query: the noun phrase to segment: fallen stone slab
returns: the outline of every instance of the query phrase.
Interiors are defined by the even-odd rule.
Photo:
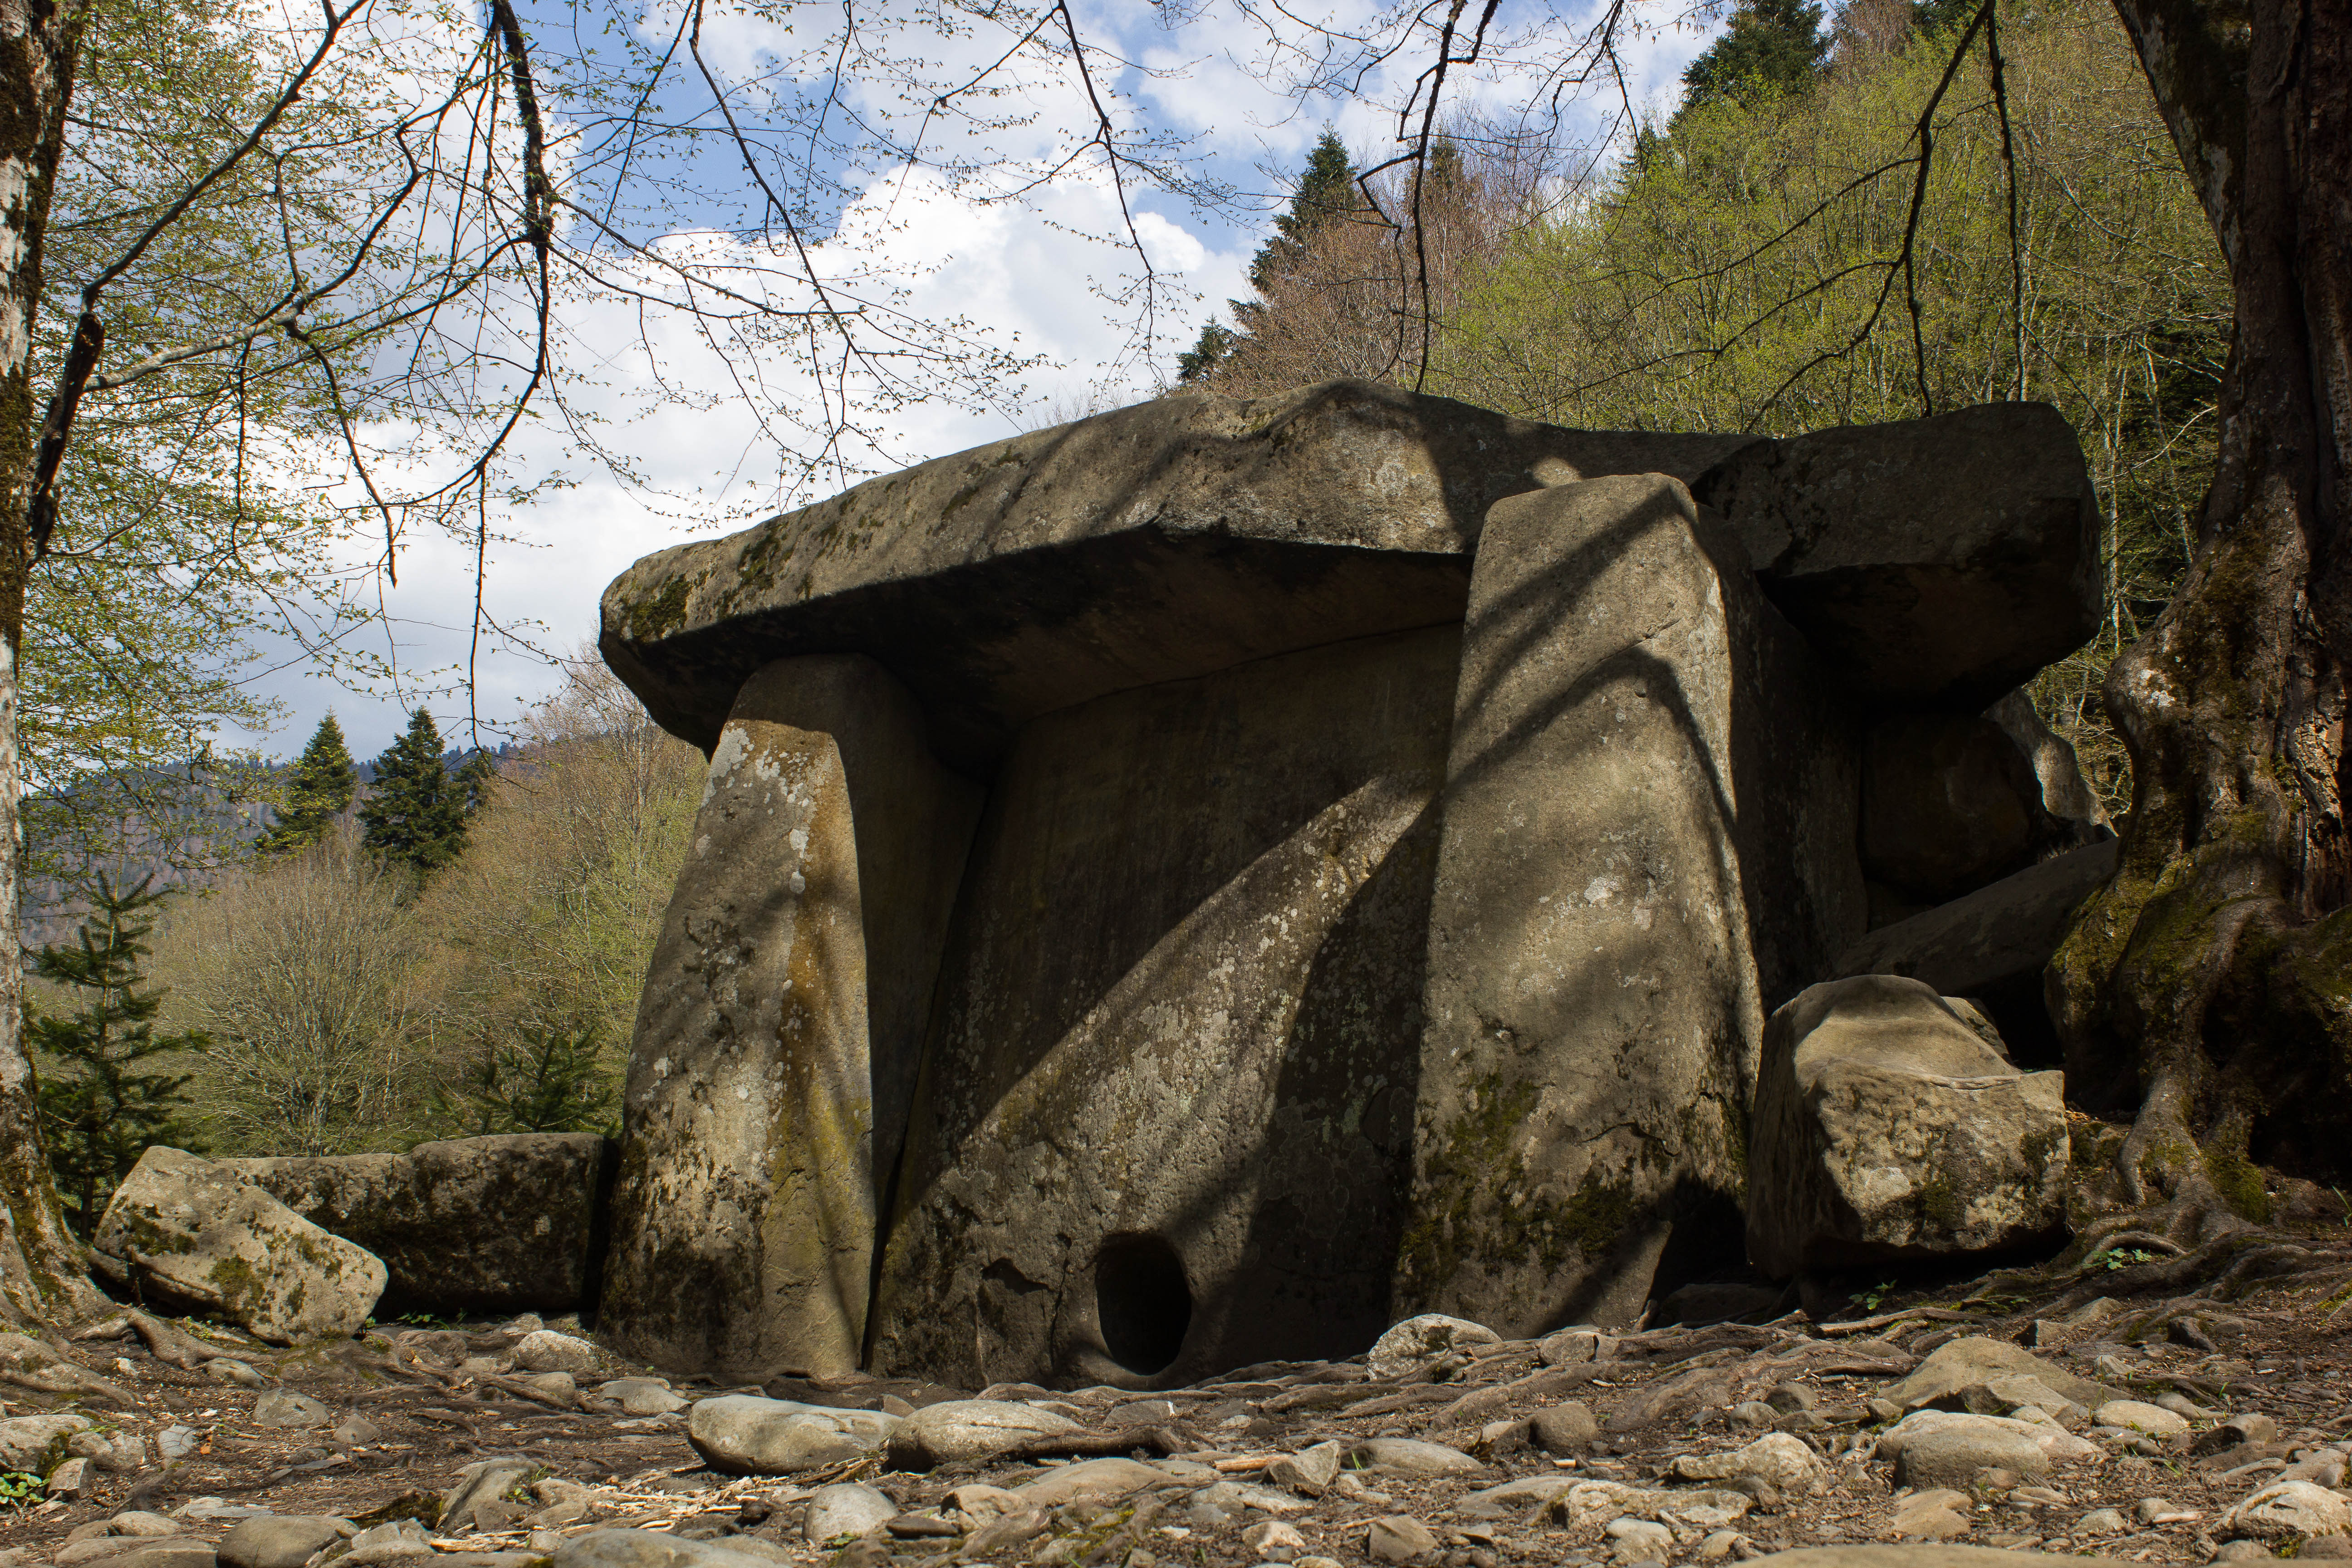
[[[2062,415],[2048,405],[2005,402],[1911,421],[1834,428],[1742,447],[1692,486],[1699,500],[1723,512],[1744,542],[1769,595],[1854,689],[1878,699],[1978,710],[2082,645],[2095,630],[2101,608],[2096,499],[2078,440]]]
[[[2042,974],[2077,907],[2115,874],[2120,841],[2110,839],[2053,857],[1944,904],[1870,932],[1838,954],[1831,973],[1833,979],[1872,973],[1917,978],[1943,995],[1978,1000],[2016,1050],[2036,1060],[2055,1059],[2056,1039],[2042,998]]]
[[[1145,1488],[1168,1486],[1179,1479],[1157,1466],[1120,1457],[1108,1457],[1054,1467],[1039,1479],[1012,1489],[1022,1506],[1051,1508],[1083,1498],[1117,1498]]]
[[[2052,1237],[2063,1228],[2069,1143],[2062,1073],[2022,1073],[1992,1047],[1959,1009],[1921,982],[1895,976],[1865,975],[1814,985],[1774,1014],[1766,1035],[1749,1146],[1748,1243],[1750,1260],[1777,1278],[2020,1247]]]
[[[100,1223],[92,1246],[154,1294],[214,1310],[263,1340],[280,1344],[354,1334],[365,1324],[383,1291],[387,1275],[383,1262],[366,1250],[324,1230],[222,1165],[161,1145],[149,1148],[115,1194]]]
[[[583,1306],[600,1234],[601,1200],[616,1151],[596,1133],[526,1133],[428,1142],[401,1154],[224,1159],[217,1161],[321,1227],[377,1255],[387,1269],[382,1305],[389,1311],[425,1310],[457,1314],[574,1310]]]
[[[1358,1443],[1348,1450],[1347,1466],[1356,1470],[1424,1476],[1471,1473],[1486,1468],[1482,1462],[1451,1447],[1422,1440],[1398,1437],[1375,1437]]]

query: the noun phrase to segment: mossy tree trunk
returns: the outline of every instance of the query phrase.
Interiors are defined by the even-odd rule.
[[[2175,1240],[2198,1241],[2266,1215],[2249,1157],[2338,1173],[2351,1166],[2352,984],[2352,845],[2346,837],[2343,720],[2352,650],[2352,552],[2345,483],[2352,465],[2352,10],[2340,0],[2115,0],[2232,272],[2237,331],[2221,403],[2221,450],[2191,572],[2150,634],[2112,666],[2104,698],[2132,752],[2136,792],[2117,878],[2082,910],[2047,976],[2053,1010],[2066,1043],[2070,1095],[2093,1109],[2134,1115],[2116,1173],[2127,1205],[2168,1206]]]
[[[103,1304],[85,1276],[81,1250],[63,1224],[39,1134],[31,1064],[25,1047],[18,939],[20,760],[16,744],[17,668],[31,551],[27,514],[36,439],[30,328],[42,291],[42,239],[62,142],[65,109],[89,0],[0,0],[0,1321],[43,1324],[78,1317]]]

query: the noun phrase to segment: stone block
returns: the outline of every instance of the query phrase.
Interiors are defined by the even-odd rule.
[[[377,1255],[388,1271],[382,1305],[387,1312],[418,1310],[461,1314],[574,1310],[584,1306],[603,1239],[601,1201],[614,1150],[600,1134],[590,1132],[510,1134],[425,1142],[403,1154],[225,1159],[219,1162],[318,1226]]]
[[[1748,1099],[1762,1042],[1765,1007],[1816,973],[1862,930],[1863,899],[1854,851],[1855,733],[1808,651],[1758,591],[1735,538],[1670,478],[1593,479],[1504,501],[1489,513],[1474,573],[1447,763],[1420,1057],[1414,1190],[1402,1247],[1402,1304],[1464,1316],[1519,1337],[1565,1322],[1630,1323],[1640,1318],[1676,1227],[1696,1252],[1718,1252],[1736,1215]]]

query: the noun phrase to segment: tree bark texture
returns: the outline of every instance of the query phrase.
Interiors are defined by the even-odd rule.
[[[2113,664],[2103,696],[2134,760],[2135,797],[2116,879],[2083,909],[2047,975],[2052,1009],[2066,1045],[2070,1096],[2095,1111],[2131,1111],[2134,1130],[2116,1155],[2116,1198],[2126,1206],[2169,1205],[2177,1239],[2200,1238],[2267,1215],[2254,1159],[2332,1174],[2352,1168],[2352,859],[2345,816],[2345,679],[2352,662],[2352,542],[2347,539],[2346,475],[2352,461],[2352,5],[2346,0],[2115,0],[2232,272],[2237,331],[2221,400],[2220,453],[2189,574],[2149,635]]]
[[[17,742],[18,667],[29,554],[26,511],[37,409],[31,374],[31,327],[42,289],[42,239],[61,147],[64,116],[89,0],[0,0],[0,1321],[53,1323],[79,1316],[103,1304],[85,1275],[81,1249],[62,1222],[37,1125],[33,1069],[24,1041],[21,965],[17,962],[22,777]]]

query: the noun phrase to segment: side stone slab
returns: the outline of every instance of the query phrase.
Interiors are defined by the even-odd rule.
[[[1862,931],[1863,890],[1853,847],[1857,738],[1801,639],[1760,597],[1738,538],[1673,479],[1656,475],[1590,480],[1500,502],[1488,515],[1472,584],[1442,809],[1443,831],[1431,916],[1411,1209],[1401,1245],[1402,1307],[1455,1314],[1519,1336],[1568,1321],[1633,1321],[1676,1242],[1696,1248],[1735,1247],[1745,1127],[1768,1008]]]
[[[845,655],[778,661],[745,685],[719,742],[690,847],[652,961],[633,1047],[602,1314],[615,1348],[665,1367],[765,1377],[783,1369],[826,1376],[856,1368],[865,1332],[879,1182],[903,1127],[930,976],[978,805],[975,786],[940,767],[925,748],[919,714],[898,684],[867,659]]]

